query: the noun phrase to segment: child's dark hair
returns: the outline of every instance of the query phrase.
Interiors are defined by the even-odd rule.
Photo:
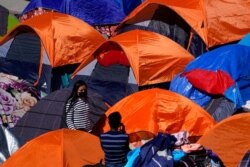
[[[116,112],[111,113],[108,117],[108,121],[111,128],[118,128],[121,124],[121,117],[120,113],[116,111]]]

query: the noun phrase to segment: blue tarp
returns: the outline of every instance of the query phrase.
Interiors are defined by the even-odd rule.
[[[42,7],[46,9],[50,9],[58,12],[62,12],[66,10],[66,3],[61,0],[52,1],[50,0],[31,0],[29,4],[26,7],[22,13],[23,14],[28,12],[39,7]]]
[[[30,11],[39,7],[56,11],[62,13],[68,14],[76,17],[86,22],[91,25],[102,25],[117,24],[121,22],[125,17],[126,16],[123,10],[120,5],[116,2],[111,0],[52,0],[31,0],[30,2],[24,10],[23,13],[24,14]]]
[[[204,54],[194,60],[186,67],[184,71],[187,72],[193,69],[201,69],[214,71],[221,70],[228,73],[237,85],[233,89],[232,87],[225,91],[224,96],[233,101],[237,106],[238,109],[250,99],[250,68],[249,64],[250,60],[250,47],[242,45],[236,44],[232,44],[230,45],[226,45]],[[193,100],[204,108],[211,98],[211,96],[193,87],[188,81],[185,77],[181,77],[179,74],[171,83],[170,90],[174,91],[187,97]]]
[[[113,0],[116,1],[119,5],[119,7],[120,5],[126,15],[130,14],[133,10],[143,2],[146,0]]]
[[[242,38],[243,39],[239,41],[238,44],[245,45],[246,46],[250,46],[250,33],[246,35]]]
[[[202,107],[205,108],[211,99],[211,97],[206,93],[199,90],[192,86],[192,84],[188,81],[186,77],[181,77],[180,73],[179,75],[176,76],[171,82],[169,90],[176,92],[190,99],[198,104]]]

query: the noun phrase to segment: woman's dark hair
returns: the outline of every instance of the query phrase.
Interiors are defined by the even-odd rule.
[[[85,86],[87,90],[87,84],[82,80],[78,80],[74,85],[71,93],[69,97],[68,97],[66,102],[65,103],[65,107],[64,105],[65,111],[63,115],[63,119],[62,117],[63,120],[62,125],[65,126],[67,125],[66,120],[66,113],[71,110],[75,103],[76,103],[78,96],[78,92],[77,94],[79,87],[84,86]],[[68,108],[66,107],[69,102],[69,106]]]
[[[118,128],[121,124],[121,116],[119,112],[115,112],[111,113],[108,117],[108,121],[111,128]]]
[[[71,93],[67,100],[68,103],[69,99],[71,104],[75,102],[76,101],[78,97],[77,92],[79,88],[79,87],[84,86],[85,86],[87,90],[87,84],[82,80],[78,80],[74,85]]]

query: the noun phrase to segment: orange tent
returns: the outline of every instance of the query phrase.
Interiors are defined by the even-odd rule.
[[[41,44],[45,49],[47,53],[50,64],[52,68],[69,64],[74,64],[82,62],[84,60],[91,61],[89,56],[101,43],[105,41],[104,37],[97,31],[92,27],[86,23],[81,20],[69,15],[53,12],[49,12],[38,16],[31,18],[20,24],[7,34],[1,39],[0,44],[1,45],[17,35],[18,33],[25,32],[33,32],[37,34],[41,40]],[[40,58],[40,69],[39,74],[41,71],[43,57],[43,53],[44,49],[41,49],[42,52]]]
[[[100,160],[104,158],[104,154],[101,148],[99,138],[86,132],[75,130],[63,129],[59,129],[61,130],[52,131],[42,135],[30,141],[23,146],[8,159],[4,163],[1,167],[14,167],[18,166],[27,167],[80,167],[88,164],[92,165],[100,162]]]
[[[120,25],[119,28],[124,24],[133,24],[151,18],[153,15],[155,10],[161,5],[168,7],[174,11],[184,19],[197,34],[201,37],[208,47],[228,43],[234,41],[239,40],[246,34],[250,31],[250,10],[249,12],[250,5],[250,1],[235,1],[211,0],[191,0],[184,2],[180,0],[147,0],[139,6],[128,16],[125,19]]]
[[[170,39],[162,35],[152,32],[140,30],[133,30],[116,36],[105,42],[102,46],[109,42],[113,42],[120,46],[121,50],[125,53],[124,56],[127,56],[135,77],[135,78],[139,86],[145,85],[167,82],[171,81],[175,76],[177,74],[183,71],[186,65],[194,59],[192,55],[176,43]],[[76,70],[73,75],[74,75],[87,64],[85,60]],[[102,56],[111,50],[105,50],[106,48],[104,47]],[[99,50],[103,48],[99,46],[98,53],[102,52]]]
[[[210,149],[218,155],[223,162],[226,167],[234,167],[238,166],[240,162],[243,158],[245,154],[250,148],[250,135],[249,131],[250,127],[250,113],[240,113],[242,114],[235,115],[228,118],[220,122],[216,125],[199,139],[197,143],[199,143]]]
[[[190,100],[185,97],[173,92],[156,88],[145,90],[133,94],[124,98],[113,106],[106,112],[106,116],[115,111],[119,111],[122,116],[122,121],[126,128],[127,133],[130,134],[143,131],[150,132],[153,134],[157,134],[158,132],[162,132],[175,133],[181,131],[188,131],[191,136],[199,136],[203,135],[206,131],[212,128],[215,123],[213,119],[206,111]],[[110,130],[106,119],[106,123],[103,129],[105,131]]]

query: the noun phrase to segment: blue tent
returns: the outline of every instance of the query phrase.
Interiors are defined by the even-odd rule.
[[[249,64],[250,60],[250,47],[244,45],[234,44],[229,45],[223,46],[212,51],[206,53],[197,58],[193,61],[185,68],[184,72],[188,72],[195,69],[199,69],[216,72],[220,70],[228,74],[235,83],[233,87],[228,88],[224,93],[224,96],[235,104],[237,109],[246,103],[246,101],[250,99],[250,68]],[[191,99],[197,103],[204,108],[208,104],[212,97],[212,95],[193,86],[186,77],[180,74],[172,81],[170,86],[170,90],[177,92]],[[202,79],[199,81],[202,82]]]
[[[56,11],[62,13],[70,14],[71,15],[83,20],[89,24],[92,25],[104,25],[117,24],[121,22],[125,17],[125,14],[123,10],[119,5],[117,2],[110,0],[52,0],[31,0],[30,2],[24,10],[22,14],[24,14],[30,11],[39,7]]]
[[[146,0],[113,0],[115,1],[120,5],[126,15],[130,14],[133,10],[143,2]]]

